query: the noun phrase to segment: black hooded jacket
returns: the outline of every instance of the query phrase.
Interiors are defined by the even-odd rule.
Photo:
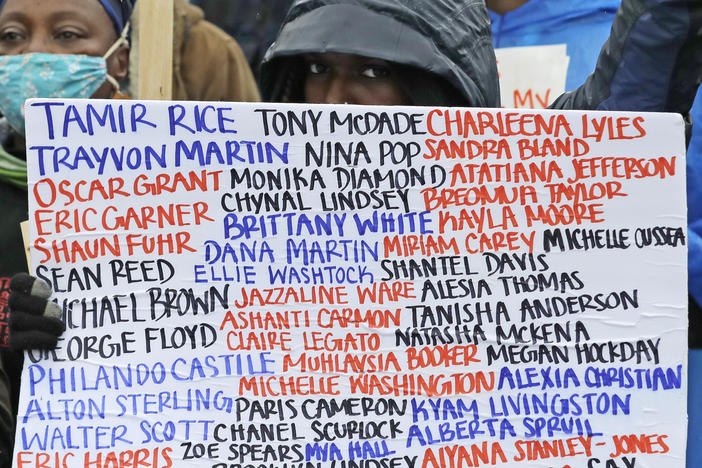
[[[414,80],[417,74],[431,76],[434,81],[439,77],[456,97],[455,101],[446,105],[485,107],[498,107],[500,100],[495,56],[491,40],[490,20],[483,0],[298,0],[292,7],[275,43],[271,46],[264,58],[261,70],[261,85],[264,99],[270,101],[300,101],[304,73],[299,58],[300,54],[334,52],[360,55],[381,59],[404,67],[402,77],[405,85],[409,84],[406,93],[413,104],[440,105],[445,103],[428,101],[418,96],[426,92],[427,80]]]
[[[500,107],[498,79],[488,14],[483,0],[298,0],[292,7],[276,41],[267,52],[261,67],[261,85],[264,98],[269,101],[300,102],[304,72],[300,63],[300,54],[332,52],[353,54],[382,59],[406,67],[402,80],[412,104],[487,107]],[[702,73],[702,0],[623,0],[614,22],[610,37],[602,49],[596,69],[581,87],[556,99],[551,107],[562,109],[677,112],[688,114]],[[415,98],[425,92],[427,80],[412,80],[413,71],[449,84],[458,97],[449,103]]]

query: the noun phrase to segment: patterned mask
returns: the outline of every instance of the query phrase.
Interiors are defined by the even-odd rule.
[[[122,35],[103,57],[38,53],[0,56],[0,109],[12,128],[24,136],[25,129],[24,108],[25,100],[32,98],[90,98],[104,82],[108,81],[118,90],[119,86],[116,80],[107,74],[106,60],[120,46],[127,43],[126,39],[127,27]]]

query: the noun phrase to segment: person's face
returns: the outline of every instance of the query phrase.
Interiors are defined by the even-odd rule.
[[[118,37],[111,21],[102,6],[95,0],[7,0],[0,13],[0,55],[14,55],[34,53],[69,54],[96,56],[103,56]],[[129,54],[127,47],[121,47],[107,58],[107,72],[119,81],[127,75]],[[112,86],[106,81],[92,97],[97,98],[110,98],[113,92]]]
[[[308,73],[305,80],[305,99],[307,103],[378,105],[404,105],[410,103],[398,84],[398,77],[394,76],[392,68],[389,63],[383,60],[348,54],[325,53],[323,54],[308,54],[304,56]]]

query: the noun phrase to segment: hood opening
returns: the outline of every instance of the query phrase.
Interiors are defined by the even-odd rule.
[[[261,88],[265,101],[302,102],[304,97],[301,93],[305,72],[300,59],[303,54],[328,52],[357,55],[385,60],[400,69],[400,74],[407,73],[406,94],[419,105],[484,106],[499,105],[499,91],[492,92],[497,86],[497,77],[486,11],[465,7],[461,12],[471,10],[462,21],[471,22],[472,14],[487,23],[486,34],[475,38],[475,44],[487,42],[490,53],[466,58],[465,62],[476,61],[469,71],[464,70],[466,63],[458,63],[442,49],[442,39],[447,32],[437,30],[437,38],[429,38],[410,25],[411,13],[417,13],[399,4],[395,7],[402,10],[393,15],[391,9],[393,2],[381,13],[372,9],[361,2],[347,3],[302,2],[294,6],[276,41],[267,52],[261,66]],[[482,86],[476,82],[483,73],[489,75],[493,69],[495,85]],[[455,8],[446,3],[447,12]],[[473,11],[485,13],[480,16]]]

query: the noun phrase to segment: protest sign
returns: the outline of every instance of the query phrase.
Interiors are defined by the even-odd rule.
[[[69,328],[54,352],[29,351],[26,356],[14,459],[16,467],[371,467],[420,468],[493,466],[573,468],[684,467],[686,424],[686,302],[685,191],[683,122],[678,115],[654,114],[262,104],[32,100],[26,104],[33,272],[51,283]]]
[[[495,49],[500,85],[500,93],[503,103],[503,107],[514,108],[546,108],[556,98],[565,92],[567,74],[570,60],[566,52],[566,44],[513,47]]]

